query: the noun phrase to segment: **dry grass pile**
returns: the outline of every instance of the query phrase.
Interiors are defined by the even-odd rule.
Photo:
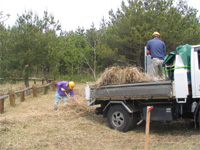
[[[108,68],[102,73],[100,77],[97,81],[96,83],[98,86],[102,85],[119,84],[134,82],[135,82],[151,81],[152,77],[144,73],[137,67],[132,66],[130,67],[124,67],[114,66],[109,68]]]

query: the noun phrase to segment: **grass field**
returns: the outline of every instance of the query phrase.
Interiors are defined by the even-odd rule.
[[[0,150],[143,150],[145,146],[145,122],[135,128],[134,130],[124,133],[113,130],[108,127],[107,120],[101,116],[94,115],[94,111],[95,107],[88,107],[85,99],[84,90],[85,84],[76,84],[75,91],[75,95],[76,97],[75,102],[71,102],[67,106],[63,106],[63,101],[60,101],[57,111],[53,111],[53,107],[55,98],[55,91],[50,90],[47,95],[43,95],[43,93],[38,94],[38,98],[33,98],[32,95],[28,96],[24,102],[19,102],[19,99],[16,99],[16,107],[10,107],[7,99],[5,103],[5,110],[4,114],[0,114]],[[200,150],[200,133],[198,129],[194,129],[192,122],[185,122],[166,123],[151,123],[149,141],[149,150]]]

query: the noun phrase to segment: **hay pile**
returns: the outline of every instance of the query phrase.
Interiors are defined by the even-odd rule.
[[[128,83],[132,82],[136,82],[151,81],[152,79],[152,77],[144,73],[138,68],[133,66],[129,67],[124,67],[114,66],[109,68],[108,68],[101,74],[100,78],[96,81],[97,86],[103,85],[118,84]]]

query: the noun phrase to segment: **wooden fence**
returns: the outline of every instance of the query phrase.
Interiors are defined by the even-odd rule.
[[[20,94],[20,102],[24,102],[25,100],[25,92],[31,90],[32,90],[33,96],[33,97],[37,97],[37,90],[40,89],[44,89],[44,94],[47,94],[49,89],[50,89],[50,86],[52,86],[52,88],[55,92],[56,88],[56,81],[53,80],[51,83],[43,84],[45,85],[38,86],[34,84],[32,87],[24,88],[21,89],[17,91],[9,90],[9,92],[4,93],[0,93],[0,113],[4,113],[4,100],[9,97],[10,102],[10,106],[13,107],[16,105],[15,102],[15,94]]]
[[[24,78],[10,78],[4,79],[6,78],[0,78],[0,82],[2,85],[3,81],[7,80],[5,81],[11,81],[11,80],[15,82],[16,84],[16,81],[24,80]],[[43,85],[45,82],[45,78],[29,78],[29,80],[33,80],[35,85],[36,83],[36,81],[41,81]],[[49,83],[55,80],[53,79],[46,79],[48,80],[48,84]]]

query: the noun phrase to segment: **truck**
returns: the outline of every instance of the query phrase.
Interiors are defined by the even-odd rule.
[[[137,125],[146,120],[146,112],[148,106],[153,106],[153,110],[151,110],[151,116],[150,121],[152,122],[156,121],[167,122],[178,121],[181,119],[190,119],[194,122],[195,128],[200,126],[200,45],[182,45],[176,48],[176,51],[169,53],[165,58],[163,65],[163,69],[166,76],[166,80],[160,81],[136,82],[127,83],[123,84],[103,85],[97,87],[96,85],[87,85],[85,89],[85,95],[89,106],[97,105],[95,112],[97,115],[101,115],[106,118],[111,129],[116,129],[120,131],[124,132],[128,131],[132,129]]]

